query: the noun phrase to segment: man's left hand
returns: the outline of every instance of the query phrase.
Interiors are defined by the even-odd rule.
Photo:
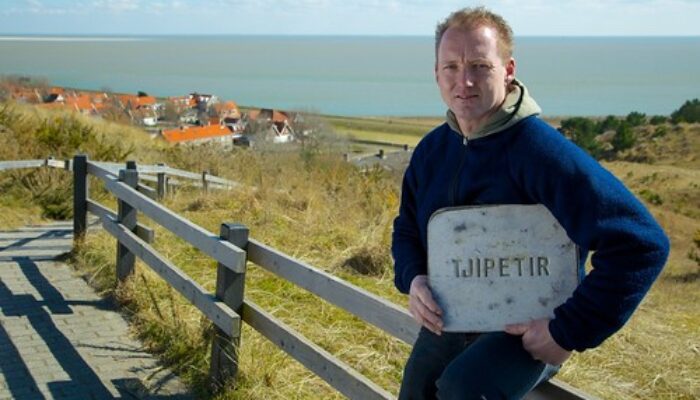
[[[509,325],[505,327],[505,332],[512,335],[522,335],[522,341],[524,349],[529,352],[534,359],[552,365],[560,365],[571,356],[571,351],[566,350],[557,344],[552,337],[549,331],[549,319],[541,319],[523,323]]]

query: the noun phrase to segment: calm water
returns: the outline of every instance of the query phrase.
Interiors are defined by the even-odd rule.
[[[216,36],[212,37],[149,37],[89,40],[85,38],[0,38],[0,74],[21,74],[45,77],[57,85],[94,89],[106,88],[122,92],[143,91],[160,96],[181,95],[195,91],[212,93],[240,104],[313,111],[342,115],[442,115],[444,111],[433,77],[433,39],[429,37],[279,37]],[[547,115],[592,115],[625,114],[635,110],[651,114],[669,114],[686,100],[700,96],[700,37],[684,38],[546,38],[525,37],[516,39],[517,76],[526,83]]]

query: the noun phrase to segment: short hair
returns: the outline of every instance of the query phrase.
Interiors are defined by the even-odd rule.
[[[501,57],[505,63],[512,57],[513,49],[513,34],[512,30],[506,21],[501,16],[494,13],[482,6],[473,8],[463,8],[452,13],[443,21],[437,25],[435,36],[435,53],[437,59],[440,43],[442,38],[447,29],[454,27],[456,28],[469,29],[485,26],[495,29],[498,34],[498,49]]]

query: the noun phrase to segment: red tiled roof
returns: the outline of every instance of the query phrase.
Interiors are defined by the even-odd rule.
[[[255,120],[265,111],[265,116],[269,118],[269,111],[272,111],[271,122],[282,123],[289,120],[289,116],[285,112],[274,110],[264,109],[266,110],[253,110],[248,113],[249,119]]]
[[[228,102],[214,104],[213,106],[217,113],[218,114],[223,117],[240,118],[240,112],[236,103],[232,101],[226,101]]]
[[[165,130],[161,132],[165,140],[171,143],[175,143],[220,137],[233,134],[227,127],[217,124],[215,125],[210,125],[199,127],[188,127],[170,130]]]
[[[274,110],[273,109],[273,113],[272,120],[274,122],[284,122],[288,120],[289,118],[287,114],[286,113]]]
[[[12,87],[10,91],[10,95],[12,99],[34,102],[41,102],[41,97],[37,90],[32,88],[16,87]]]
[[[137,102],[138,106],[152,105],[156,103],[156,98],[153,96],[137,96]]]
[[[128,106],[132,109],[140,108],[141,106],[152,105],[156,103],[156,98],[152,96],[139,96],[126,94],[116,95],[116,96],[122,104],[124,108]]]

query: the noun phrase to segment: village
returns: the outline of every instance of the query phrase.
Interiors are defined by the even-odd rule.
[[[160,98],[140,91],[135,94],[123,94],[106,91],[93,91],[79,90],[47,85],[38,85],[20,80],[16,81],[6,80],[0,83],[0,91],[5,97],[21,103],[33,104],[45,109],[62,109],[74,111],[86,115],[141,127],[154,138],[160,138],[171,144],[186,143],[190,144],[217,143],[227,146],[235,145],[249,147],[260,141],[275,144],[283,144],[298,141],[311,134],[312,130],[304,125],[304,118],[301,114],[266,108],[256,108],[241,110],[235,101],[221,99],[216,95],[193,92],[182,96]]]
[[[40,79],[20,77],[0,80],[0,99],[10,99],[19,103],[32,104],[40,108],[72,111],[88,116],[142,128],[153,139],[160,139],[174,145],[192,145],[213,144],[226,147],[269,148],[284,150],[302,146],[331,132],[333,128],[308,114],[267,108],[253,108],[239,107],[235,101],[222,99],[216,95],[193,92],[183,96],[167,97],[157,97],[141,91],[134,94],[115,93],[109,90],[92,91],[67,88],[51,85]],[[334,140],[334,144],[343,154],[343,159],[364,170],[378,166],[400,178],[412,154],[409,145],[380,141],[355,139],[351,135],[342,140]],[[343,144],[349,141],[353,144],[351,149]]]

